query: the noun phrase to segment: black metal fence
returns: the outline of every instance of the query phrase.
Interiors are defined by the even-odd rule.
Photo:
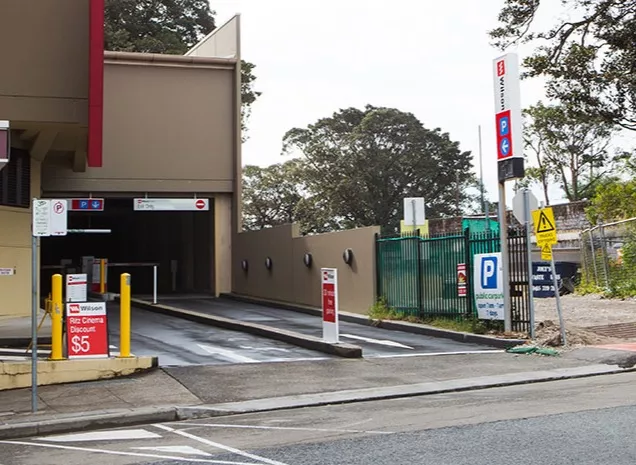
[[[477,316],[473,289],[474,267],[474,255],[484,253],[500,252],[500,238],[497,232],[489,231],[471,234],[470,229],[461,232],[436,236],[421,236],[419,231],[407,235],[384,237],[376,237],[377,283],[378,296],[384,299],[389,307],[404,314],[426,318],[445,317],[472,318]],[[527,243],[524,229],[511,229],[508,238],[510,265],[510,283],[513,331],[524,332],[529,331],[529,307],[530,291],[527,261]]]

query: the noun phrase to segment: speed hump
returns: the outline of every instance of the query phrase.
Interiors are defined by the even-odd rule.
[[[553,211],[551,207],[541,209],[532,211],[534,230],[538,246],[543,249],[546,246],[551,246],[557,243],[557,235],[556,224]]]

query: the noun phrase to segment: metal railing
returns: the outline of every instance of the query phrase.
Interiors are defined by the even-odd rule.
[[[582,281],[583,286],[590,291],[599,290],[618,297],[631,297],[636,296],[636,217],[624,220],[598,225],[581,232]]]

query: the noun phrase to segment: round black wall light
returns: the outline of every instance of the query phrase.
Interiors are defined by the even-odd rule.
[[[249,267],[248,261],[246,260],[242,260],[241,265],[242,268],[244,272],[247,272]]]
[[[273,262],[271,258],[269,257],[267,257],[265,261],[265,265],[268,270],[271,270],[273,265]]]
[[[344,262],[348,265],[352,265],[351,264],[353,260],[353,253],[352,249],[348,248],[344,250],[343,254],[343,258]]]
[[[312,254],[310,253],[305,253],[303,258],[303,262],[307,268],[311,267],[313,260]]]

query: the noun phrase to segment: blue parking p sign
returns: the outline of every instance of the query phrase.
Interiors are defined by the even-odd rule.
[[[474,277],[473,282],[475,301],[479,319],[496,320],[504,320],[504,298],[503,293],[501,253],[490,253],[488,254],[476,254],[474,257]]]

